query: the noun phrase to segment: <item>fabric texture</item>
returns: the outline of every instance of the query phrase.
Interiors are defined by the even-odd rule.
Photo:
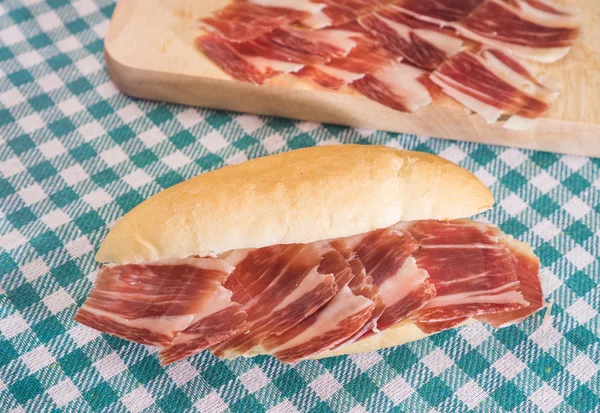
[[[133,100],[117,91],[104,69],[102,49],[114,3],[108,0],[5,0],[0,3],[0,411],[149,412],[314,412],[527,411],[591,412],[600,410],[599,281],[600,229],[600,160],[594,159],[264,117]],[[473,171],[493,190],[498,206],[480,217],[519,239],[530,243],[541,259],[544,290],[553,303],[551,326],[542,329],[543,311],[520,324],[496,331],[480,323],[396,348],[361,355],[284,365],[268,357],[228,361],[216,359],[206,352],[162,369],[155,349],[103,335],[71,320],[90,290],[99,267],[92,256],[113,222],[152,194],[205,171],[263,155],[306,146],[349,142],[385,145],[439,154]]]

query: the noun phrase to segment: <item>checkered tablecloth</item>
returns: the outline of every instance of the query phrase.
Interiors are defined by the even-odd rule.
[[[90,411],[215,412],[373,412],[536,411],[587,412],[600,410],[599,290],[600,214],[600,160],[592,159],[271,118],[139,101],[122,95],[109,80],[102,59],[103,40],[115,4],[108,0],[1,0],[0,5],[0,412]],[[482,216],[521,240],[531,243],[542,262],[544,290],[554,302],[552,326],[542,329],[543,312],[518,325],[497,331],[481,324],[443,333],[420,342],[368,354],[283,365],[268,357],[222,361],[205,352],[166,368],[159,367],[156,350],[101,334],[71,320],[89,291],[98,268],[92,256],[113,222],[150,195],[201,172],[261,155],[305,146],[348,142],[377,143],[440,154],[475,172],[494,191],[498,207]]]

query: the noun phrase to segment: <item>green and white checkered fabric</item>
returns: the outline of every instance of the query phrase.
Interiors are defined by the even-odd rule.
[[[600,240],[600,160],[450,141],[138,101],[121,95],[109,79],[103,65],[102,44],[115,5],[109,0],[1,0],[0,5],[0,412],[36,412],[62,410],[76,412],[178,412],[196,410],[208,412],[315,412],[528,411],[590,412],[600,410],[599,270]],[[205,352],[166,368],[159,367],[156,350],[98,333],[71,320],[89,291],[98,268],[92,255],[112,223],[138,203],[162,189],[208,170],[261,155],[312,145],[352,142],[377,143],[440,154],[475,172],[494,191],[498,207],[482,216],[517,238],[530,243],[542,260],[544,289],[554,302],[552,327],[541,328],[542,312],[521,324],[497,331],[479,324],[392,349],[361,355],[283,365],[268,357],[222,361]]]

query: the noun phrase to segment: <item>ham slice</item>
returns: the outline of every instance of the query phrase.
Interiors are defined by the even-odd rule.
[[[232,291],[232,300],[240,304],[248,316],[244,329],[216,346],[211,347],[211,351],[217,356],[236,357],[245,354],[272,334],[280,334],[295,326],[318,310],[332,298],[338,290],[334,274],[318,272],[323,257],[334,249],[327,243],[314,243],[306,245],[281,245],[246,251],[238,251],[228,260],[236,260],[236,268],[225,283],[225,287]],[[349,266],[345,266],[348,278],[352,275]]]
[[[325,64],[311,65],[307,66],[298,73],[299,76],[312,81],[324,87],[339,89],[352,83],[368,74],[390,65],[396,60],[394,56],[386,50],[380,47],[375,38],[356,22],[339,26],[339,30],[355,33],[353,38],[357,43],[347,56],[340,58],[334,58]]]
[[[389,66],[383,67],[376,71],[368,74],[352,83],[352,87],[363,95],[393,109],[405,112],[413,112],[417,110],[421,107],[429,104],[433,101],[430,91],[434,86],[428,81],[426,72],[413,66],[401,63],[394,63]]]
[[[534,119],[545,113],[551,103],[558,96],[558,92],[552,84],[541,79],[536,79],[525,66],[506,54],[495,49],[484,49],[476,53],[466,51],[459,54],[446,61],[443,65],[431,74],[430,79],[442,89],[442,91],[480,115],[489,123],[495,122],[503,115],[515,115],[521,118]]]
[[[382,0],[321,0],[327,6],[320,11],[300,20],[303,25],[312,29],[320,29],[331,26],[339,26],[354,21],[359,17],[379,7],[386,2]]]
[[[365,76],[365,73],[356,73],[341,69],[340,69],[325,64],[321,65],[312,65],[306,66],[297,73],[298,76],[311,81],[321,86],[332,89],[337,90]]]
[[[231,292],[219,284],[215,294],[211,300],[209,305],[200,312],[196,314],[188,327],[175,337],[171,345],[167,346],[161,346],[159,353],[161,365],[166,365],[187,357],[207,348],[216,345],[234,334],[243,327],[246,319],[246,313],[242,311],[240,305],[231,301]]]
[[[200,26],[207,31],[217,34],[223,39],[235,42],[242,42],[254,39],[273,30],[284,26],[296,20],[309,17],[313,13],[319,12],[325,5],[308,1],[256,0],[245,2],[240,1],[231,4],[200,20]]]
[[[415,266],[415,260],[410,256],[417,252],[419,244],[403,226],[397,226],[372,232],[347,239],[347,242],[355,252],[357,257],[365,267],[366,273],[377,287],[383,303],[378,312],[374,311],[370,321],[377,326],[370,331],[364,333],[363,338],[381,330],[382,331],[402,321],[427,303],[435,294],[435,289],[429,281],[429,275]]]
[[[285,29],[277,29],[268,34],[268,38],[272,41],[280,45],[296,51],[300,51],[304,53],[331,58],[337,58],[346,56],[356,46],[358,41],[363,37],[361,33],[347,30],[326,29],[324,30],[301,30],[289,28]]]
[[[359,18],[358,22],[375,36],[383,47],[396,56],[401,56],[407,61],[423,69],[434,70],[439,66],[449,57],[459,52],[463,45],[462,41],[449,30],[444,30],[433,24],[423,22],[405,13],[394,5]]]
[[[75,316],[75,320],[88,326],[125,339],[143,344],[169,346],[178,334],[189,326],[196,316],[208,312],[214,298],[223,294],[222,284],[234,268],[223,260],[207,258],[187,258],[182,260],[166,260],[150,264],[137,264],[103,267],[89,296]],[[243,324],[244,315],[234,306],[235,317],[228,320],[219,330],[205,329],[204,336],[209,341],[214,336],[222,337],[225,330],[234,331]]]
[[[326,60],[319,56],[313,55],[287,48],[276,43],[265,36],[241,43],[229,42],[212,33],[198,38],[198,45],[220,68],[234,78],[257,84],[262,84],[273,77],[283,74],[297,72],[307,64],[317,64],[322,63]]]
[[[428,301],[413,317],[418,327],[426,333],[431,333],[455,326],[466,319],[481,315],[499,313],[521,309],[530,305],[519,289],[519,278],[517,274],[516,261],[509,248],[500,242],[502,234],[494,227],[469,221],[461,220],[448,222],[432,221],[420,221],[411,226],[409,231],[422,246],[414,255],[418,267],[428,273],[436,291],[435,297]]]
[[[510,52],[522,57],[545,63],[551,63],[564,57],[571,48],[579,33],[580,19],[576,14],[565,10],[559,9],[544,0],[487,0],[468,17],[453,26],[462,35],[474,41]]]
[[[405,112],[413,112],[433,101],[431,93],[437,91],[437,87],[427,78],[427,72],[410,65],[398,62],[399,58],[380,46],[368,32],[357,23],[342,26],[344,30],[349,30],[364,35],[353,50],[345,57],[332,59],[325,64],[308,65],[297,74],[322,86],[338,89],[348,85],[363,95],[384,105]]]
[[[423,21],[431,23],[442,27],[446,26],[450,23],[464,20],[478,7],[486,0],[404,0],[398,4],[403,11]]]
[[[352,73],[366,74],[375,72],[384,67],[391,65],[397,59],[376,43],[372,42],[366,42],[358,45],[346,58],[334,59],[327,63],[328,67]]]
[[[373,281],[373,276],[368,276],[364,265],[350,246],[346,240],[341,239],[339,240],[330,241],[333,246],[341,253],[348,262],[353,272],[353,277],[349,284],[349,287],[355,296],[362,296],[368,298],[373,302],[374,306],[370,315],[369,319],[365,321],[361,328],[345,339],[340,341],[335,347],[337,348],[344,344],[355,341],[359,338],[368,333],[376,330],[377,325],[377,321],[383,312],[385,311],[386,305],[379,291],[378,287]]]
[[[272,336],[263,343],[263,348],[283,362],[289,363],[308,358],[332,347],[356,333],[369,319],[375,306],[373,302],[367,298],[359,295],[355,295],[348,286],[344,286],[324,308],[296,326],[279,335]]]
[[[507,326],[522,321],[532,314],[544,307],[542,288],[539,276],[539,260],[528,245],[503,236],[500,242],[508,247],[515,260],[515,264],[517,276],[519,283],[518,290],[523,296],[525,300],[529,302],[528,306],[514,310],[482,315],[475,317],[479,320],[498,328]]]
[[[283,362],[288,363],[302,360],[338,345],[349,341],[363,331],[365,326],[371,326],[370,321],[374,310],[378,307],[379,315],[383,309],[383,302],[380,297],[376,286],[372,283],[372,279],[366,276],[364,267],[347,243],[340,238],[329,243],[335,249],[324,256],[319,267],[319,272],[335,274],[338,291],[337,295],[321,309],[294,327],[281,334],[273,335],[266,339],[261,345],[263,349]]]

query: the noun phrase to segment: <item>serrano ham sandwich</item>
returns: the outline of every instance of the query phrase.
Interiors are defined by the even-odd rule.
[[[435,155],[376,146],[343,145],[308,148],[257,159],[209,172],[170,188],[146,200],[118,221],[101,245],[96,257],[103,265],[91,293],[74,319],[97,330],[139,343],[159,346],[161,364],[168,364],[208,348],[216,356],[231,357],[270,354],[287,363],[317,357],[370,351],[401,344],[477,320],[499,328],[522,320],[543,306],[538,260],[529,247],[502,233],[497,227],[467,218],[491,207],[494,201],[489,189],[470,172]]]

